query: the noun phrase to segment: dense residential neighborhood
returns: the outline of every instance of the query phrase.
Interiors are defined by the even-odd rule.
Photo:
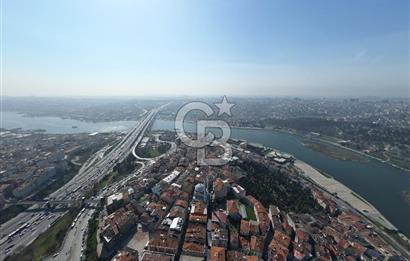
[[[191,1],[187,0],[65,0],[0,0],[0,261],[410,261],[410,0],[314,0],[222,0]]]
[[[271,157],[263,155],[249,145],[245,150],[238,146],[229,164],[222,167],[195,165],[195,150],[179,143],[177,151],[167,157],[163,157],[143,171],[140,176],[130,181],[117,192],[102,199],[104,204],[99,215],[100,222],[97,255],[105,259],[114,256],[112,260],[272,260],[383,260],[387,258],[400,261],[400,253],[383,239],[376,231],[373,224],[352,208],[339,202],[335,197],[316,185],[303,179],[294,170],[292,161],[288,160],[284,163],[278,163]],[[311,195],[304,195],[312,199],[312,207],[301,209],[296,204],[285,210],[273,204],[265,205],[258,199],[259,195],[254,189],[250,195],[241,184],[249,183],[251,178],[241,166],[255,164],[268,169],[277,178],[293,182]],[[292,190],[284,189],[284,196],[292,197]],[[268,184],[275,188],[278,184]]]
[[[88,160],[89,156],[117,138],[117,134],[46,134],[41,131],[25,131],[16,129],[14,130],[1,130],[0,133],[0,163],[1,167],[0,184],[0,210],[6,200],[15,199],[22,199],[35,194],[56,181],[64,178],[64,176],[74,176],[80,167]]]

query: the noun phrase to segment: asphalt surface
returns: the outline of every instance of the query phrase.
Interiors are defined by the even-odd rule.
[[[96,153],[96,155],[80,169],[79,173],[61,188],[49,195],[48,199],[53,200],[76,200],[80,201],[87,191],[91,189],[95,183],[100,182],[104,177],[110,173],[115,165],[123,160],[132,152],[134,145],[140,142],[146,130],[157,114],[165,105],[145,113],[145,118],[138,122],[136,126],[130,130],[122,140],[109,151],[106,155],[101,158],[101,153],[109,150],[106,147]],[[9,255],[20,251],[32,242],[42,233],[48,229],[53,222],[66,213],[65,211],[55,212],[48,213],[44,211],[38,212],[24,212],[0,226],[0,260],[4,260]],[[82,233],[77,233],[74,237],[78,239],[78,235]],[[28,210],[36,209],[35,205]],[[14,232],[14,235],[10,235]]]
[[[83,209],[81,213],[76,217],[78,217],[77,222],[73,222],[72,226],[66,235],[61,250],[44,260],[66,261],[71,260],[76,261],[80,260],[84,260],[85,255],[84,252],[86,246],[86,242],[88,231],[88,222],[92,217],[95,211],[94,209]]]

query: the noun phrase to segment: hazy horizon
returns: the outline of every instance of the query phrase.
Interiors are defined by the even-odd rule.
[[[261,1],[256,3],[248,1],[206,1],[202,2],[180,1],[59,1],[44,0],[38,1],[15,0],[2,3],[2,96],[71,97],[189,97],[226,95],[240,97],[386,97],[393,98],[410,96],[409,77],[409,2],[405,0],[391,1],[345,1],[341,2],[317,1]]]
[[[228,98],[241,99],[285,99],[287,98],[292,99],[296,98],[307,99],[347,99],[351,98],[368,99],[382,99],[405,100],[410,100],[410,96],[401,97],[399,96],[378,96],[364,95],[360,96],[356,95],[336,95],[332,96],[310,95],[284,95],[280,96],[266,95],[232,95],[219,94],[215,95],[162,95],[149,95],[135,96],[131,95],[125,96],[118,96],[108,95],[104,96],[86,95],[71,95],[57,96],[23,95],[16,95],[12,96],[8,95],[1,96],[6,99],[21,99],[25,98],[64,99],[131,99],[171,99],[169,100],[178,99],[197,99],[215,98],[219,99],[224,96],[227,96]]]

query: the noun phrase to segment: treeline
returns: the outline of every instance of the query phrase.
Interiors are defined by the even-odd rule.
[[[314,200],[309,189],[303,187],[300,183],[289,177],[285,171],[272,167],[268,167],[250,160],[246,160],[238,165],[247,173],[247,176],[241,179],[240,185],[244,187],[248,194],[252,195],[256,198],[266,207],[272,204],[277,206],[282,210],[288,212],[292,211],[298,213],[314,213],[323,210]]]

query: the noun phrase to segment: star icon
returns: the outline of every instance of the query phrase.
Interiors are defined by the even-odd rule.
[[[225,95],[221,103],[215,103],[215,104],[219,109],[218,116],[220,116],[224,114],[228,114],[226,115],[231,116],[231,108],[236,104],[230,103],[229,103]]]

